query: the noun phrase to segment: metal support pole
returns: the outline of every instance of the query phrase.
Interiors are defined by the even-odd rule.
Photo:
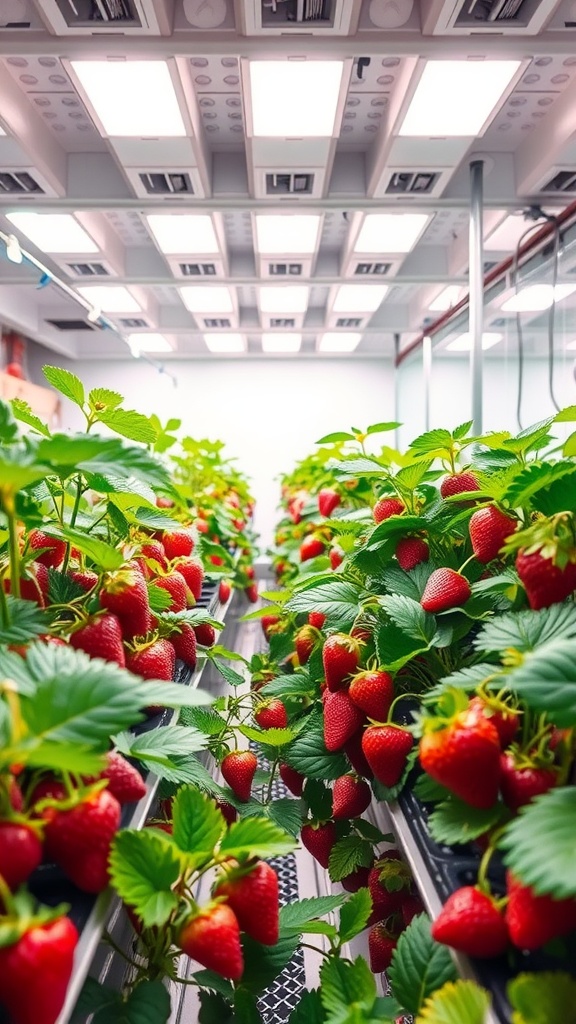
[[[471,406],[474,435],[482,434],[483,406],[483,356],[482,343],[484,322],[483,285],[484,278],[483,261],[483,174],[484,164],[482,159],[470,162],[470,211],[469,234],[469,322],[470,348]]]
[[[423,339],[422,353],[423,371],[424,403],[424,412],[425,422],[424,427],[427,432],[430,428],[430,402],[431,382],[432,360],[432,339],[426,335]]]
[[[394,392],[394,421],[399,423],[399,406],[400,402],[399,395],[399,389],[400,383],[399,378],[400,372],[400,368],[397,363],[400,347],[401,337],[400,333],[395,332],[393,336],[394,346],[394,374],[393,378]],[[394,436],[394,444],[397,451],[399,447],[399,429],[395,427]]]

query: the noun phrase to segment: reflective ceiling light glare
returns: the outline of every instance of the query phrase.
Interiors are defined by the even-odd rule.
[[[469,332],[466,332],[454,339],[446,345],[446,349],[453,351],[470,351],[471,347],[471,336]],[[504,335],[497,333],[487,332],[482,335],[482,349],[486,351],[502,341]]]
[[[286,214],[288,215],[257,215],[255,219],[256,225],[256,237],[257,247],[260,254],[267,255],[311,254],[315,252],[318,238],[320,222],[320,216],[315,214],[309,215]]]
[[[300,350],[302,339],[301,333],[270,333],[266,332],[262,334],[262,350],[266,353],[294,353]]]
[[[124,286],[116,285],[105,286],[99,285],[77,287],[78,292],[95,308],[105,313],[132,313],[141,312],[141,308],[131,293]]]
[[[356,253],[376,254],[381,253],[407,253],[411,250],[431,219],[430,215],[424,214],[385,214],[369,214],[365,216],[354,249]]]
[[[206,346],[210,352],[218,354],[237,353],[241,353],[246,351],[246,344],[244,336],[238,333],[216,333],[212,334],[204,334],[204,338]]]
[[[133,333],[127,336],[127,341],[133,353],[159,353],[172,352],[173,348],[164,336],[158,333]]]
[[[374,285],[362,285],[349,284],[338,287],[332,308],[334,312],[353,313],[370,313],[375,311],[380,305],[389,290],[388,286]]]
[[[40,249],[44,252],[54,254],[64,253],[79,254],[90,254],[98,252],[98,246],[71,214],[41,214],[29,211],[6,214],[7,219],[19,230],[24,234]]]
[[[261,311],[265,313],[301,313],[307,310],[309,298],[309,287],[305,286],[262,286],[259,292],[259,306]]]
[[[338,353],[347,353],[355,350],[360,342],[362,337],[361,333],[347,333],[327,332],[320,336],[317,347],[317,351],[321,352]]]
[[[463,289],[460,286],[452,285],[447,287],[436,296],[433,301],[429,304],[428,309],[432,311],[444,312],[449,310],[460,301],[460,297]]]
[[[193,313],[230,313],[234,311],[234,306],[229,288],[225,286],[185,286],[180,289],[181,297],[189,311]]]
[[[146,216],[147,222],[162,252],[168,255],[177,254],[195,255],[214,254],[219,254],[219,246],[211,216],[204,214],[154,214]]]
[[[477,136],[521,66],[521,61],[501,60],[468,61],[464,60],[440,61],[427,61],[399,131],[399,135],[413,137],[473,137]]]
[[[167,62],[157,60],[128,60],[124,61],[106,60],[88,61],[71,61],[71,66],[90,102],[107,135],[113,137],[163,137],[186,136],[186,130]]]
[[[521,213],[507,216],[486,238],[484,244],[486,250],[504,252],[509,253],[514,250],[525,232],[531,231],[526,237],[526,242],[535,235],[538,229],[544,226],[544,221],[536,222],[532,220],[527,220]]]
[[[268,137],[328,137],[333,135],[344,66],[342,61],[295,61],[253,61],[249,62],[250,95],[253,131],[255,136]]]
[[[551,307],[554,298],[558,303],[576,291],[576,285],[557,285],[554,290],[551,284],[539,284],[524,287],[504,302],[501,308],[503,312],[541,312]]]

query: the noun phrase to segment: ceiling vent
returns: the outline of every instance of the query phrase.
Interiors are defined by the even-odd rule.
[[[355,265],[354,274],[356,276],[385,276],[389,273],[393,265],[391,262],[376,262],[372,263],[366,262],[360,262]]]
[[[215,263],[180,263],[178,264],[180,272],[183,277],[206,277],[217,276],[218,271]]]
[[[314,181],[315,175],[312,173],[295,173],[286,172],[282,173],[266,173],[265,178],[266,196],[291,195],[312,195],[314,188]]]
[[[499,35],[536,35],[543,27],[558,5],[558,0],[457,0],[424,0],[422,8],[422,31],[424,35],[495,33]]]
[[[562,193],[572,195],[576,194],[576,169],[558,171],[551,179],[541,186],[540,192]]]
[[[172,0],[41,0],[42,15],[55,33],[60,35],[75,34],[84,35],[117,34],[136,35],[169,35],[171,31],[173,8]]]
[[[440,171],[417,170],[417,171],[400,170],[392,173],[388,181],[385,191],[388,195],[413,195],[431,194],[440,177]]]
[[[270,329],[285,328],[295,328],[296,322],[295,318],[289,318],[275,317],[270,319]]]
[[[363,323],[365,318],[355,317],[339,317],[336,319],[335,326],[338,328],[356,328],[360,327]]]
[[[203,324],[205,328],[210,329],[221,329],[230,328],[232,324],[230,318],[203,318]]]
[[[61,331],[91,331],[95,329],[93,325],[84,320],[74,319],[49,319],[45,322]]]
[[[68,263],[67,266],[74,275],[79,277],[102,276],[109,276],[109,270],[101,263]]]
[[[138,176],[147,195],[179,195],[183,194],[194,195],[194,190],[191,179],[189,174],[184,172],[165,172],[152,171],[148,172],[139,172]]]
[[[302,276],[303,272],[303,264],[296,262],[277,262],[268,264],[269,271],[269,276],[274,277],[291,277]]]
[[[0,194],[43,194],[44,191],[35,179],[27,171],[0,171]]]
[[[122,326],[126,328],[132,329],[143,328],[147,328],[149,325],[147,321],[141,318],[121,318],[119,321]]]
[[[349,33],[361,6],[361,0],[287,0],[271,3],[266,0],[246,0],[236,5],[237,16],[241,21],[241,29],[246,35],[279,34],[298,34],[345,35]]]

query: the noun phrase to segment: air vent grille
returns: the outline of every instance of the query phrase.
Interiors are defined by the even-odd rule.
[[[147,193],[151,195],[164,195],[195,194],[190,177],[187,173],[179,172],[170,173],[152,172],[140,172],[139,178]]]
[[[286,172],[282,173],[266,173],[265,184],[266,182],[266,194],[271,196],[292,194],[301,195],[308,195],[312,194],[314,185],[314,174],[308,173],[293,173]]]
[[[269,263],[268,268],[270,276],[301,276],[303,271],[303,265],[300,263],[287,263]]]
[[[576,194],[576,170],[565,170],[557,173],[541,188],[541,192],[560,192],[570,194]]]
[[[485,22],[489,23],[500,22],[509,22],[517,20],[525,1],[526,0],[472,0],[472,3],[463,5],[467,13],[467,18],[472,17],[475,22]]]
[[[362,318],[346,317],[339,317],[336,321],[336,328],[356,328],[361,326],[362,322]]]
[[[230,319],[226,318],[205,318],[203,321],[205,328],[227,328],[231,327],[231,323]]]
[[[95,327],[86,321],[77,319],[49,319],[45,322],[61,331],[93,331]]]
[[[12,172],[2,171],[0,174],[0,193],[13,194],[43,194],[44,191],[31,175],[27,172]]]
[[[179,263],[179,268],[182,275],[186,277],[216,276],[217,270],[215,263]]]
[[[270,323],[270,328],[295,328],[295,318],[271,318]]]
[[[391,263],[384,263],[380,262],[374,263],[361,262],[356,265],[354,272],[355,276],[383,276],[389,273],[392,265]]]
[[[72,273],[79,277],[96,276],[109,276],[109,272],[102,263],[69,263],[68,266]]]
[[[132,329],[139,328],[144,328],[148,327],[147,321],[141,318],[120,318],[120,324],[124,327]]]
[[[428,171],[397,171],[392,174],[386,188],[386,194],[428,194],[432,192],[440,176],[440,172]]]

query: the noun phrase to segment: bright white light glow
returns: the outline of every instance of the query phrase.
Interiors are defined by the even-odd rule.
[[[27,211],[6,214],[7,218],[13,225],[30,239],[38,248],[47,253],[89,254],[98,252],[98,246],[71,214],[39,214],[34,212]]]
[[[158,333],[133,333],[128,336],[127,340],[131,350],[136,351],[139,353],[146,352],[156,353],[165,352],[172,352],[173,348],[165,337]]]
[[[375,254],[384,253],[407,253],[412,249],[431,218],[428,214],[369,214],[365,217],[353,251],[357,253]]]
[[[6,131],[3,129],[1,125],[0,126],[0,136],[4,136],[6,135]]]
[[[219,354],[236,353],[241,353],[246,351],[246,342],[244,336],[238,333],[215,333],[213,334],[204,334],[205,343],[210,352]]]
[[[425,66],[399,132],[400,136],[423,137],[474,137],[478,135],[520,67],[521,61],[499,60],[470,61],[462,60],[447,61],[429,61]]]
[[[300,313],[305,312],[308,306],[309,290],[307,286],[265,286],[260,289],[259,296],[259,304],[261,312],[270,313]]]
[[[524,287],[504,302],[501,308],[505,312],[539,312],[550,308],[554,299],[558,302],[564,299],[576,291],[576,285],[557,285],[555,289],[549,284],[540,284]]]
[[[124,286],[116,285],[104,286],[96,285],[78,287],[78,291],[96,310],[100,310],[106,313],[132,313],[141,312],[141,308],[134,297]]]
[[[364,313],[374,312],[380,305],[389,290],[388,286],[379,286],[349,284],[351,285],[341,285],[338,289],[332,308],[334,312],[353,313],[359,312]]]
[[[452,285],[447,287],[441,292],[434,299],[429,305],[428,309],[431,311],[438,311],[440,312],[447,311],[455,305],[460,299],[463,289],[459,286]]]
[[[6,244],[6,255],[8,260],[16,264],[21,264],[23,260],[23,255],[18,240],[15,235],[9,235]]]
[[[249,65],[251,109],[254,135],[268,137],[330,137],[334,132],[338,101],[344,66],[343,61],[251,61]]]
[[[148,224],[162,252],[166,254],[186,254],[190,255],[213,254],[219,253],[219,246],[211,216],[203,214],[158,214],[147,216]]]
[[[224,286],[185,286],[180,289],[181,296],[188,310],[193,313],[229,313],[234,311],[234,306],[229,288]]]
[[[256,216],[256,236],[258,252],[265,255],[273,255],[310,254],[315,251],[319,233],[320,215],[299,215],[287,214],[285,215],[264,215]]]
[[[322,352],[341,353],[350,352],[356,349],[362,338],[361,333],[347,333],[325,332],[319,339],[317,346],[317,351]]]
[[[165,61],[99,61],[72,61],[71,66],[87,96],[106,134],[112,137],[162,137],[185,136],[186,131],[168,66]]]
[[[299,351],[301,346],[302,336],[300,333],[280,334],[267,332],[262,334],[262,350],[267,353],[294,353]]]
[[[469,351],[471,348],[471,337],[470,333],[466,332],[451,341],[445,348],[454,351]],[[491,348],[503,340],[503,334],[488,332],[482,335],[482,348],[484,351]]]

